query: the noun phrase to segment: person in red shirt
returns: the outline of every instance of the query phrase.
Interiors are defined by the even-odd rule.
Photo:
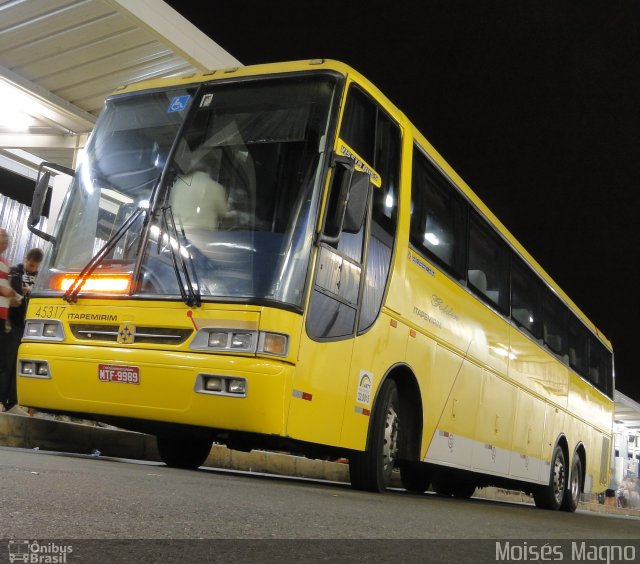
[[[18,306],[22,300],[22,296],[15,291],[10,285],[9,276],[10,269],[4,257],[4,253],[9,245],[9,237],[6,229],[0,229],[0,401],[5,411],[12,408],[15,403],[15,390],[12,395],[12,388],[15,389],[15,385],[12,387],[11,383],[13,372],[10,366],[10,357],[11,327],[9,319],[9,308]]]

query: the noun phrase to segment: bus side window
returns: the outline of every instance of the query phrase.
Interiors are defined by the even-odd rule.
[[[613,397],[613,363],[611,353],[603,346],[601,342],[592,335],[589,335],[589,369],[588,380],[601,391],[611,397]]]
[[[501,312],[507,312],[509,308],[509,271],[510,253],[507,245],[486,223],[477,212],[472,211],[470,220],[469,241],[468,283],[478,296],[496,306]]]
[[[568,333],[569,361],[570,367],[583,377],[588,377],[588,332],[581,322],[573,315],[569,313],[569,329]]]
[[[363,331],[373,324],[381,308],[389,273],[396,230],[399,189],[401,138],[400,130],[396,123],[379,109],[377,119],[374,167],[381,177],[381,187],[373,189],[371,226],[369,240],[365,282],[358,330]]]
[[[543,294],[543,336],[544,342],[551,350],[558,355],[568,364],[567,337],[567,311],[563,304],[555,297],[549,289],[544,289]]]
[[[411,200],[410,241],[416,249],[442,266],[460,279],[465,279],[464,266],[466,262],[466,239],[467,205],[464,200],[418,149],[414,146]]]
[[[520,258],[512,254],[511,283],[511,316],[513,320],[517,325],[526,330],[536,339],[542,339],[542,334],[540,292],[540,285],[537,277],[523,262]]]
[[[389,272],[396,229],[399,191],[401,140],[400,128],[376,103],[357,87],[350,86],[340,137],[357,153],[374,168],[381,178],[381,187],[373,187],[371,224],[368,245],[368,254],[358,330],[363,331],[372,325],[377,317],[381,307]]]

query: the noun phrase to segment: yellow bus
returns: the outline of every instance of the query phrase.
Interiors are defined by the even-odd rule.
[[[18,362],[19,402],[37,409],[93,418],[156,435],[161,458],[170,466],[195,469],[204,462],[214,441],[236,449],[276,449],[318,457],[347,457],[353,488],[384,491],[396,467],[407,490],[468,498],[478,486],[510,486],[532,493],[538,506],[573,511],[582,492],[601,492],[608,484],[612,429],[613,363],[610,343],[569,299],[408,120],[375,86],[347,65],[326,59],[235,68],[129,85],[108,98],[65,199],[54,232],[44,233],[37,228],[52,166],[42,165],[29,226],[51,242],[31,299]]]

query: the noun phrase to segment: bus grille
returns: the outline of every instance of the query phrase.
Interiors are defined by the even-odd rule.
[[[152,327],[136,326],[133,335],[133,343],[138,344],[150,344],[179,345],[185,342],[193,332],[193,329]],[[70,328],[75,338],[82,340],[97,342],[118,342],[118,335],[120,326],[115,325],[70,324]]]

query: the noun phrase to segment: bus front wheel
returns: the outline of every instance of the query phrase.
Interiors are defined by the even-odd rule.
[[[351,486],[355,489],[376,492],[382,492],[390,485],[392,472],[397,458],[398,450],[398,441],[400,425],[399,397],[395,381],[388,379],[382,385],[372,418],[367,448],[364,452],[357,452],[349,457],[349,469]]]
[[[212,445],[212,441],[208,439],[177,437],[173,436],[157,435],[157,445],[161,460],[169,467],[185,469],[196,469],[202,465],[206,460],[211,450]]]

